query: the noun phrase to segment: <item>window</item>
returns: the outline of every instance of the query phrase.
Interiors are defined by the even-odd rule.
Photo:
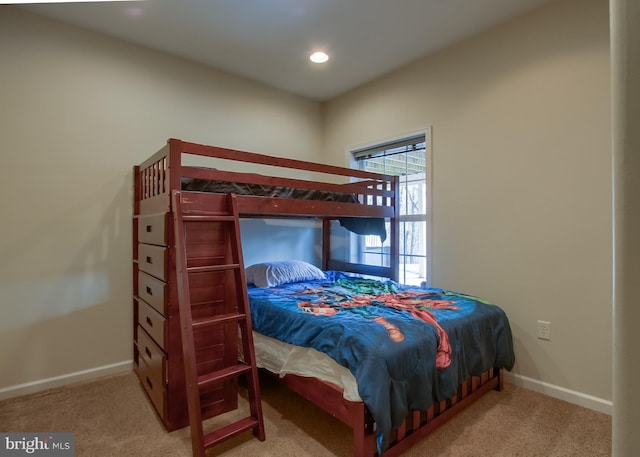
[[[362,170],[400,176],[399,217],[399,281],[406,284],[417,285],[430,282],[428,217],[430,196],[430,154],[426,134],[419,135],[366,148],[352,151],[354,166]],[[390,262],[389,238],[383,242],[376,236],[365,236],[363,240],[355,245],[351,253],[354,261],[377,265],[388,266]]]

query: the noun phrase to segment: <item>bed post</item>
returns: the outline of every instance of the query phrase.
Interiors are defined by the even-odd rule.
[[[328,218],[323,218],[321,227],[322,235],[321,241],[322,245],[322,269],[326,271],[329,269],[329,265],[331,254],[330,237],[331,239],[331,220]]]
[[[177,139],[169,139],[168,142],[169,146],[167,166],[168,179],[169,189],[181,189],[181,174],[180,170],[181,164],[181,160],[183,149],[182,141]]]
[[[356,420],[353,426],[353,447],[354,445],[353,456],[356,457],[364,457],[367,455],[365,451],[365,417],[364,412],[356,416]]]
[[[374,457],[377,453],[375,434],[372,417],[366,406],[360,401],[355,403],[351,403],[349,408],[351,420],[351,425],[353,433],[353,444],[354,448],[353,457]]]
[[[140,214],[140,201],[141,197],[140,176],[140,167],[136,165],[133,168],[133,193],[134,197],[133,214],[136,215]]]

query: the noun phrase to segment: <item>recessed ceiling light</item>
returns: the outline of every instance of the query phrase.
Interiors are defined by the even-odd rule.
[[[329,60],[329,56],[324,52],[320,51],[315,51],[317,52],[312,53],[309,58],[314,63],[324,63],[328,61]]]

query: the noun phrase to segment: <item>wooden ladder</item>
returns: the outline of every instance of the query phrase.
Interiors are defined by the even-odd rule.
[[[188,411],[194,457],[205,457],[205,450],[227,439],[249,430],[261,441],[265,441],[265,434],[259,386],[241,247],[239,219],[234,194],[228,194],[225,208],[218,212],[196,211],[184,212],[181,191],[172,191],[176,254],[176,267],[181,331]],[[239,376],[245,376],[250,410],[250,416],[205,434],[203,427],[202,391],[227,382],[236,382]],[[242,362],[233,354],[233,363],[220,363],[221,358],[214,360],[201,360],[205,355],[212,359],[211,346],[209,333],[204,339],[201,332],[214,332],[217,328],[221,334],[228,333],[224,344],[233,346],[233,350],[238,354],[237,329],[241,332]],[[206,288],[216,287],[219,292],[214,303],[192,303],[191,296],[201,292],[203,277],[207,282]]]

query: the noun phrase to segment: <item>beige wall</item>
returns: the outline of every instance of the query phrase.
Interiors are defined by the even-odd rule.
[[[0,390],[102,367],[129,368],[132,355],[131,212],[131,167],[164,145],[168,137],[305,159],[317,157],[321,147],[321,108],[319,104],[242,79],[66,25],[12,7],[2,6],[0,14],[0,168],[2,233],[0,251]]]
[[[157,149],[170,137],[279,155],[345,164],[347,148],[433,126],[433,280],[436,285],[484,296],[503,306],[511,318],[517,353],[516,377],[608,401],[611,397],[611,186],[608,10],[606,0],[561,0],[415,63],[322,106],[255,83],[36,16],[13,7],[2,7],[0,18],[0,106],[2,232],[0,278],[0,390],[106,366],[124,367],[131,358],[131,167]],[[537,319],[552,321],[552,342],[542,341],[535,337]]]
[[[572,0],[556,2],[392,73],[325,105],[325,159],[344,164],[346,148],[433,126],[433,284],[486,297],[505,308],[511,321],[517,351],[516,380],[534,380],[538,387],[552,386],[607,402],[611,400],[612,300],[611,154],[608,5],[606,0]],[[545,341],[536,338],[537,319],[552,323],[552,341]]]

